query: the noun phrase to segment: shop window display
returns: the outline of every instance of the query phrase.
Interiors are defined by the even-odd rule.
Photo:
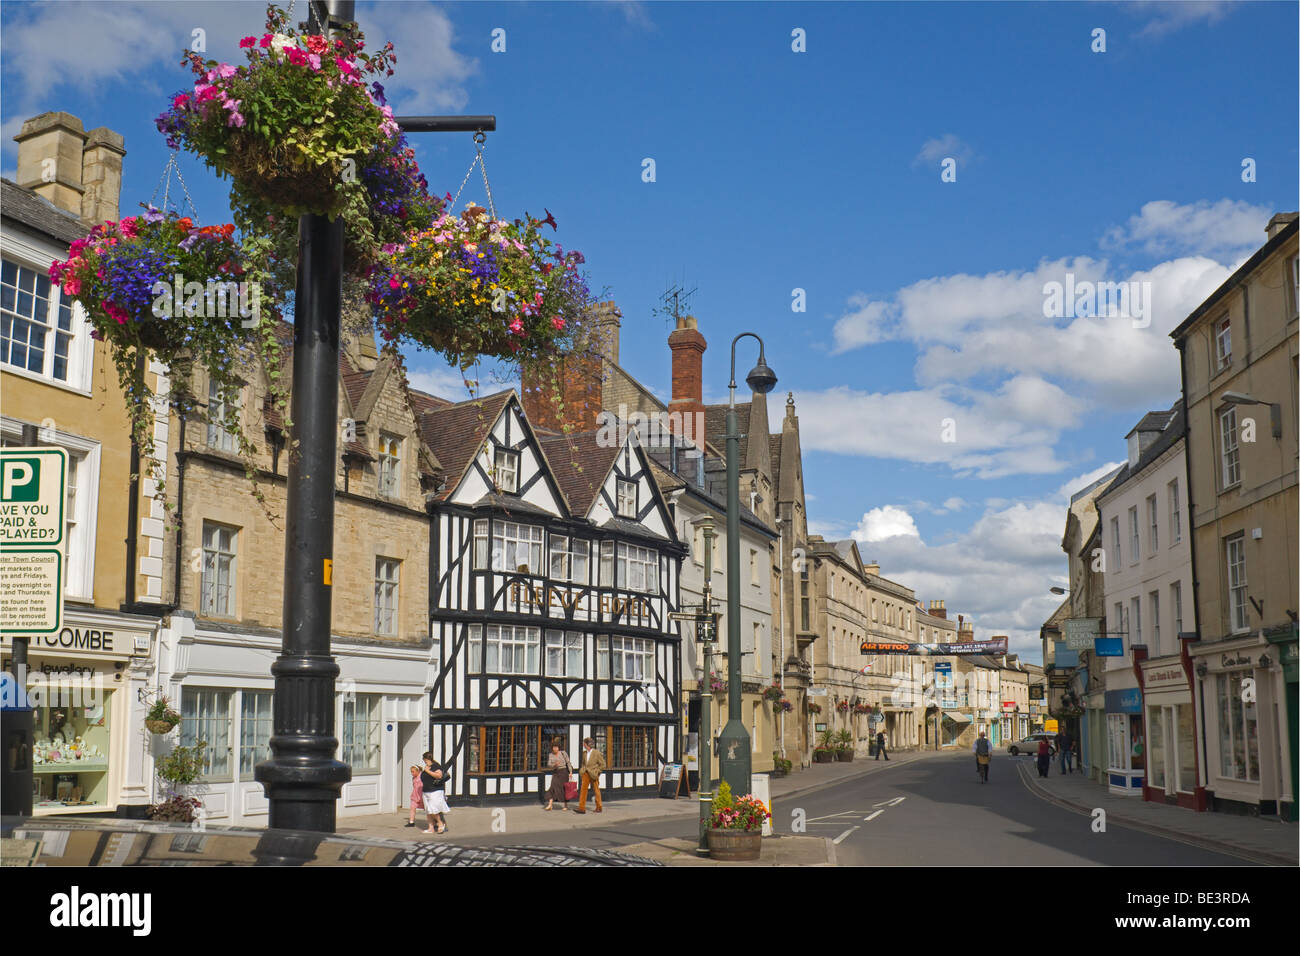
[[[75,705],[38,707],[34,712],[33,757],[33,808],[105,806],[107,802],[110,698],[112,691],[97,695],[88,694]]]

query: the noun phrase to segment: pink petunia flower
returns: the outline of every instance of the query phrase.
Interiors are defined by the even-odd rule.
[[[311,53],[307,55],[308,65],[315,71],[319,71],[321,68],[321,59],[319,55],[315,53]]]
[[[262,48],[268,48],[271,46],[273,35],[268,33],[263,35],[258,42],[258,45]]]
[[[173,109],[179,109],[185,106],[189,101],[189,95],[182,93],[176,96],[173,101]]]
[[[558,331],[562,331],[565,325],[564,319],[558,316],[554,316],[551,321],[554,328]]]
[[[521,318],[515,318],[513,322],[509,326],[510,332],[517,335],[522,335],[524,330]]]
[[[257,38],[250,36],[241,39],[239,43],[239,48],[249,48],[255,46],[257,42]]]
[[[390,278],[389,285],[391,289],[395,290],[400,288],[401,284],[398,278],[395,276]]]
[[[230,114],[227,120],[227,127],[243,127],[246,121],[242,114],[237,111]]]

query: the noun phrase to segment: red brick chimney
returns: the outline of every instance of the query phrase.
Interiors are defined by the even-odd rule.
[[[947,620],[947,614],[944,600],[930,600],[927,612],[930,616]]]
[[[702,419],[704,408],[702,398],[702,357],[707,347],[706,338],[698,331],[696,318],[688,315],[677,319],[676,329],[667,337],[672,356],[672,397],[669,407],[670,413],[676,413],[680,421],[694,423],[698,417]],[[699,442],[702,437],[693,434],[693,424],[688,429],[691,438]]]

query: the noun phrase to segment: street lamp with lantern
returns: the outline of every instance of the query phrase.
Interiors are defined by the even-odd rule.
[[[731,343],[731,370],[726,430],[727,509],[726,520],[727,548],[728,719],[720,738],[720,773],[735,795],[751,793],[751,738],[741,719],[741,646],[739,519],[739,438],[735,405],[735,364],[736,344],[741,338],[751,337],[759,341],[760,351],[758,363],[746,377],[746,382],[755,394],[768,394],[777,382],[776,374],[765,363],[763,339],[753,333],[745,332],[736,336]],[[758,437],[765,442],[767,435]]]
[[[1231,391],[1225,391],[1220,397],[1224,404],[1233,406],[1240,405],[1267,405],[1270,409],[1271,430],[1272,436],[1276,439],[1282,439],[1282,428],[1281,405],[1277,403],[1271,403],[1256,399],[1247,394]]]

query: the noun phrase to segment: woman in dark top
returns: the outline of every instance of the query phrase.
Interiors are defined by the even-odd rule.
[[[450,810],[445,798],[445,775],[440,765],[429,751],[423,754],[425,769],[420,775],[423,788],[423,800],[427,818],[428,827],[424,832],[432,834],[446,832],[447,828],[443,814]]]
[[[570,779],[571,765],[569,757],[561,748],[561,743],[557,740],[552,743],[551,753],[548,758],[547,768],[552,771],[552,781],[547,793],[547,803],[544,809],[548,811],[553,809],[553,801],[558,800],[564,801],[564,810],[568,809],[567,802],[566,785]]]

